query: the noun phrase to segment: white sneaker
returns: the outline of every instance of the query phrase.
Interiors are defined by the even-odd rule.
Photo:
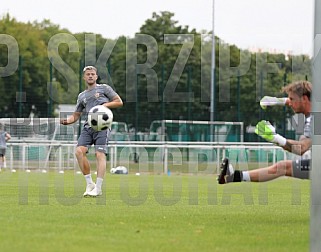
[[[93,182],[92,184],[88,184],[86,187],[86,191],[84,192],[83,196],[88,196],[90,192],[94,190],[95,189],[95,185]]]
[[[97,188],[95,185],[95,188],[88,193],[87,195],[93,197],[101,196],[102,194],[102,190]]]

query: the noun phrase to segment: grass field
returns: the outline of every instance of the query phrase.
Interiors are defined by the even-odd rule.
[[[85,188],[85,182],[83,176],[70,171],[63,174],[52,172],[47,173],[23,172],[12,173],[5,171],[0,174],[0,252],[29,251],[66,251],[70,252],[93,251],[274,251],[309,251],[309,226],[310,182],[293,179],[280,179],[272,182],[259,184],[249,183],[242,183],[220,186],[216,184],[215,176],[207,176],[173,175],[169,176],[155,175],[106,175],[103,197],[97,198],[83,198],[82,194]]]

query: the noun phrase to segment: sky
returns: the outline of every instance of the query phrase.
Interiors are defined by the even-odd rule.
[[[312,55],[313,46],[314,0],[198,0],[128,0],[124,1],[120,0],[26,0],[8,0],[1,3],[0,12],[1,16],[8,13],[20,22],[49,20],[53,23],[67,29],[73,33],[84,32],[102,34],[103,37],[115,39],[120,36],[134,37],[146,20],[151,18],[153,12],[169,11],[175,14],[173,19],[177,21],[179,25],[187,26],[191,29],[195,28],[199,32],[204,30],[211,31],[214,23],[214,33],[226,43],[233,44],[243,49],[256,50],[260,48],[265,51],[295,54],[307,54]],[[214,20],[213,17],[213,1],[214,1]]]

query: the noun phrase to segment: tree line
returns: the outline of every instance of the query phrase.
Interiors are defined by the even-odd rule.
[[[211,97],[214,97],[214,118],[218,121],[242,121],[246,125],[254,125],[262,118],[278,122],[291,115],[291,111],[274,108],[264,111],[260,110],[259,101],[263,95],[282,96],[280,89],[288,83],[300,79],[311,79],[310,58],[306,55],[297,55],[273,54],[266,52],[254,52],[240,49],[235,45],[231,45],[216,36],[215,43],[215,65],[214,72],[211,63],[212,55],[212,44],[210,32],[198,32],[188,26],[179,26],[172,12],[155,13],[142,25],[133,38],[122,36],[116,39],[105,38],[99,34],[78,33],[74,34],[47,20],[22,23],[6,14],[0,21],[0,65],[3,69],[11,63],[16,61],[16,70],[8,74],[1,70],[0,89],[2,96],[0,103],[0,117],[29,117],[31,112],[36,117],[59,117],[54,112],[59,104],[75,104],[79,92],[85,90],[85,85],[81,78],[82,68],[86,65],[94,65],[98,67],[100,83],[107,83],[114,87],[124,101],[124,108],[113,110],[115,120],[125,122],[144,132],[153,120],[210,120]],[[211,73],[214,73],[214,91],[211,95]],[[14,40],[18,46],[18,56],[10,48],[14,48]]]

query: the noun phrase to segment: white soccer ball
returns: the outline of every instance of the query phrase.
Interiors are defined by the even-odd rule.
[[[98,105],[89,110],[88,119],[89,126],[93,128],[96,131],[100,131],[105,130],[112,127],[111,126],[113,121],[113,115],[112,111],[108,108],[102,105]]]
[[[128,171],[126,167],[124,166],[119,166],[117,168],[116,166],[116,170],[115,173],[118,174],[128,174]]]
[[[111,168],[110,171],[111,174],[128,174],[128,169],[126,167],[122,166],[118,166],[115,168]]]

